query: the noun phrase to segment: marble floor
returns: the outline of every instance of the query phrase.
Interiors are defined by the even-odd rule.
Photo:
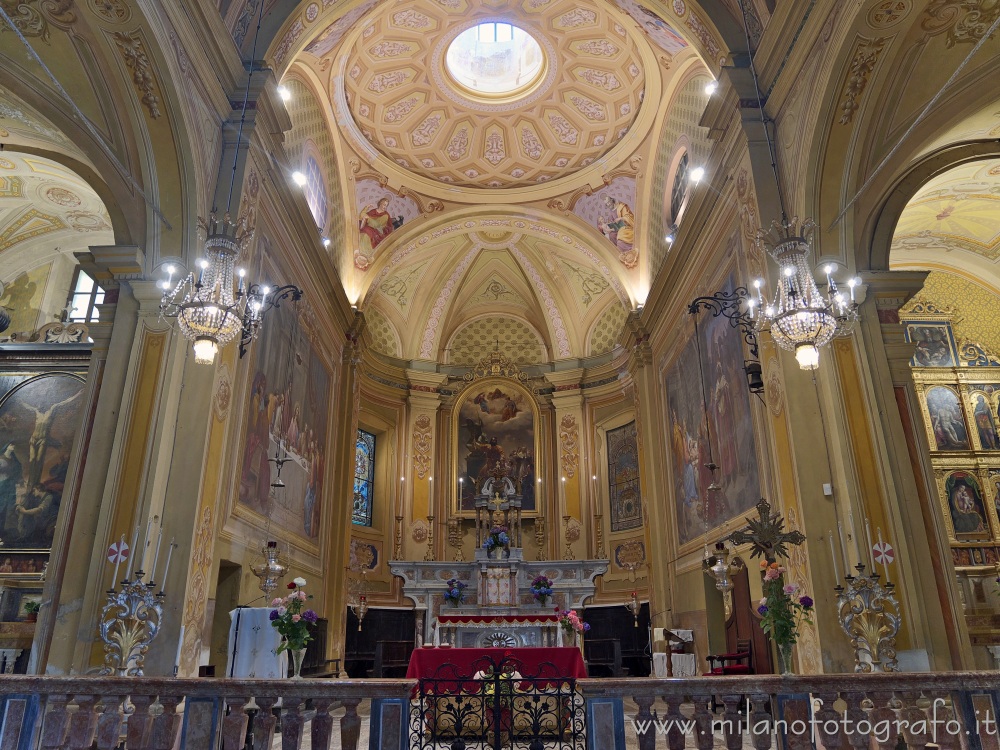
[[[638,743],[635,728],[629,718],[635,716],[637,712],[637,707],[633,701],[626,699],[624,705],[626,740],[626,746],[628,750],[638,750]],[[362,723],[358,750],[368,750],[369,732],[368,726],[370,713],[370,701],[364,701],[358,708],[359,715],[362,719]],[[340,742],[339,721],[344,714],[344,709],[342,708],[332,712],[334,719],[334,738],[331,746],[332,750],[343,750]],[[304,737],[301,750],[311,750],[310,734],[311,728],[310,723],[306,722],[304,729]],[[714,748],[724,749],[726,746],[722,734],[718,733],[715,737]],[[281,750],[281,737],[276,735],[272,744],[272,750]],[[745,750],[754,750],[749,736],[745,736],[743,745]],[[666,748],[665,738],[657,738],[657,748]],[[687,748],[695,748],[694,737],[688,737]]]

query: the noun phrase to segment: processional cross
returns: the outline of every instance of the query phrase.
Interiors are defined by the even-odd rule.
[[[796,530],[784,532],[784,519],[780,514],[772,513],[772,509],[767,500],[762,498],[756,506],[758,518],[749,518],[747,527],[733,532],[726,539],[736,545],[751,543],[751,557],[763,557],[769,563],[775,562],[777,557],[788,557],[787,544],[800,545],[807,539],[802,533]]]

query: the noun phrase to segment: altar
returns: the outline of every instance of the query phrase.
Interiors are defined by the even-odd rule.
[[[436,631],[434,635],[434,645],[445,643],[459,648],[520,647],[554,647],[561,644],[559,617],[553,611],[527,612],[512,614],[439,614],[436,619]]]

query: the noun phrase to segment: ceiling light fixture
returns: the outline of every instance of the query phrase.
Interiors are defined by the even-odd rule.
[[[306,185],[307,179],[305,175],[300,171],[294,171],[291,176],[293,181],[297,186],[301,187]]]
[[[257,336],[264,314],[285,299],[299,300],[303,293],[295,285],[285,285],[275,289],[247,283],[245,269],[237,267],[237,260],[255,233],[245,215],[232,222],[230,212],[240,150],[237,146],[234,155],[226,212],[220,221],[213,207],[208,223],[199,218],[199,224],[206,232],[203,257],[197,261],[198,273],[190,272],[173,282],[177,267],[169,263],[164,268],[168,276],[158,284],[163,291],[160,304],[160,318],[175,317],[182,335],[192,342],[196,363],[212,364],[220,348],[240,337],[240,358],[245,355],[249,345]],[[256,49],[264,3],[261,3],[239,128],[235,142],[241,145],[253,74]]]
[[[718,87],[717,81],[713,80],[706,84],[704,91],[707,96],[712,96],[717,91]]]
[[[283,85],[279,85],[277,88],[277,92],[282,101],[286,102],[290,101],[291,97],[291,93],[289,89]]]
[[[689,179],[692,183],[697,184],[704,178],[705,174],[705,169],[699,166],[691,170],[689,174]]]

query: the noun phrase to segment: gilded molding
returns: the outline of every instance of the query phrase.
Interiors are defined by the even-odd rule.
[[[931,36],[946,34],[946,47],[951,48],[957,44],[978,42],[1000,16],[1000,0],[931,0],[924,12],[925,16],[921,23],[921,28]]]
[[[559,432],[561,463],[566,476],[570,478],[574,477],[578,468],[579,454],[578,450],[579,440],[579,429],[575,417],[568,413],[561,418]]]
[[[132,73],[132,79],[144,105],[153,119],[159,118],[162,114],[159,107],[160,100],[156,92],[156,87],[153,75],[153,70],[143,42],[138,32],[127,33],[123,32],[114,32],[112,36],[121,53],[126,66]]]
[[[842,94],[842,101],[840,108],[843,113],[839,120],[839,124],[846,125],[852,122],[854,114],[860,107],[859,101],[868,83],[870,77],[888,39],[883,37],[872,39],[859,35],[849,70],[849,75]]]
[[[420,479],[424,479],[430,470],[432,441],[431,434],[431,418],[425,414],[421,414],[416,418],[412,435],[414,452],[413,463],[414,470]]]

